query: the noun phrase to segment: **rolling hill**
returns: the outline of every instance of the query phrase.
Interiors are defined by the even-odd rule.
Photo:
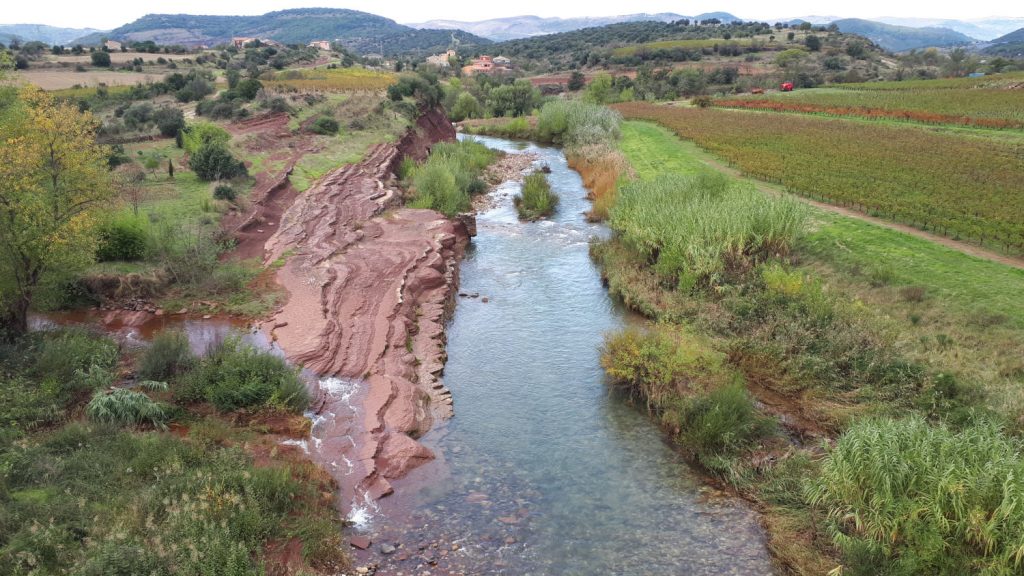
[[[305,43],[317,39],[335,40],[359,53],[382,52],[386,54],[439,50],[447,47],[453,35],[464,45],[489,44],[489,40],[459,30],[421,30],[399,24],[392,20],[364,12],[344,9],[309,8],[278,11],[256,16],[211,16],[176,14],[151,14],[103,34],[92,34],[79,40],[84,44],[95,44],[103,37],[125,41],[153,41],[159,44],[212,45],[228,42],[236,36],[269,38],[286,44]]]
[[[862,19],[841,19],[833,22],[842,32],[856,34],[866,37],[885,49],[896,52],[932,47],[946,47],[971,44],[975,41],[970,37],[950,29],[930,27],[916,28],[888,24]]]
[[[492,19],[473,22],[452,20],[435,20],[408,25],[417,28],[460,29],[496,41],[504,41],[572,31],[621,23],[650,21],[659,22],[671,22],[685,19],[694,20],[718,19],[724,22],[740,21],[740,18],[725,12],[712,12],[690,17],[674,13],[636,14],[602,17],[561,18],[553,17],[548,18],[529,15]]]
[[[10,24],[8,25],[0,25],[0,39],[8,43],[15,38],[21,41],[40,41],[50,45],[59,44],[67,44],[80,37],[102,31],[90,28],[62,28],[39,24]]]
[[[1016,57],[1024,55],[1024,28],[1022,28],[993,40],[991,45],[983,50],[987,54]]]
[[[961,20],[930,18],[901,18],[883,17],[875,20],[884,23],[918,28],[923,27],[937,27],[948,28],[979,40],[990,41],[1009,33],[1024,26],[1024,17],[993,17],[981,19]]]

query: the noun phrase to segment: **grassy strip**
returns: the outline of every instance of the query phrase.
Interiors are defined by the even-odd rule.
[[[451,143],[440,143],[434,146],[428,159],[421,165],[406,164],[402,171],[402,177],[409,184],[410,196],[407,204],[414,208],[424,208],[436,210],[450,217],[471,210],[471,195],[483,193],[487,188],[481,177],[484,171],[497,157],[496,153],[480,143],[469,140]]]

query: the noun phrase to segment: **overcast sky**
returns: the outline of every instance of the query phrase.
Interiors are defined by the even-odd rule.
[[[697,0],[684,2],[664,0],[637,0],[630,2],[601,2],[574,0],[433,0],[351,0],[343,2],[327,0],[106,0],[99,2],[76,0],[36,1],[4,0],[0,23],[39,23],[65,27],[114,28],[149,13],[230,14],[257,14],[289,8],[316,6],[355,9],[382,15],[404,23],[436,19],[475,20],[529,14],[564,17],[603,16],[642,12],[672,12],[689,15],[713,11],[726,11],[747,20],[767,20],[808,15],[828,15],[871,18],[885,16],[974,19],[992,16],[1024,16],[1024,3],[1019,0],[975,0],[968,2],[865,0],[838,3],[807,0]]]

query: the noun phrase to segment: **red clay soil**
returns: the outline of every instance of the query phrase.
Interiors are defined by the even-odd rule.
[[[445,360],[444,324],[451,313],[458,281],[458,264],[469,239],[470,226],[463,220],[451,220],[432,210],[401,208],[401,191],[394,185],[393,170],[404,155],[422,160],[434,142],[454,139],[454,130],[442,112],[431,111],[397,144],[377,144],[362,162],[332,171],[296,200],[281,218],[279,229],[266,244],[266,264],[287,257],[285,265],[277,271],[277,280],[289,293],[288,301],[264,326],[291,360],[322,376],[362,380],[357,422],[328,421],[321,425],[322,447],[318,456],[328,470],[339,470],[335,463],[342,457],[353,463],[353,472],[335,475],[342,488],[342,505],[348,505],[356,494],[366,493],[375,498],[391,493],[390,479],[397,479],[414,467],[433,458],[432,452],[413,438],[429,430],[435,418],[451,415],[451,398],[438,379]],[[345,401],[321,389],[315,407],[317,413],[328,416],[346,413]]]

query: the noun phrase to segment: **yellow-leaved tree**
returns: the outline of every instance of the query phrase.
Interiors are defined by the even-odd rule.
[[[89,112],[82,112],[74,105],[56,100],[36,87],[22,89],[17,98],[0,106],[0,240],[0,338],[14,339],[27,331],[28,311],[41,286],[75,274],[93,261],[97,246],[97,222],[99,214],[113,197],[106,160],[108,151],[96,142],[96,122]]]

